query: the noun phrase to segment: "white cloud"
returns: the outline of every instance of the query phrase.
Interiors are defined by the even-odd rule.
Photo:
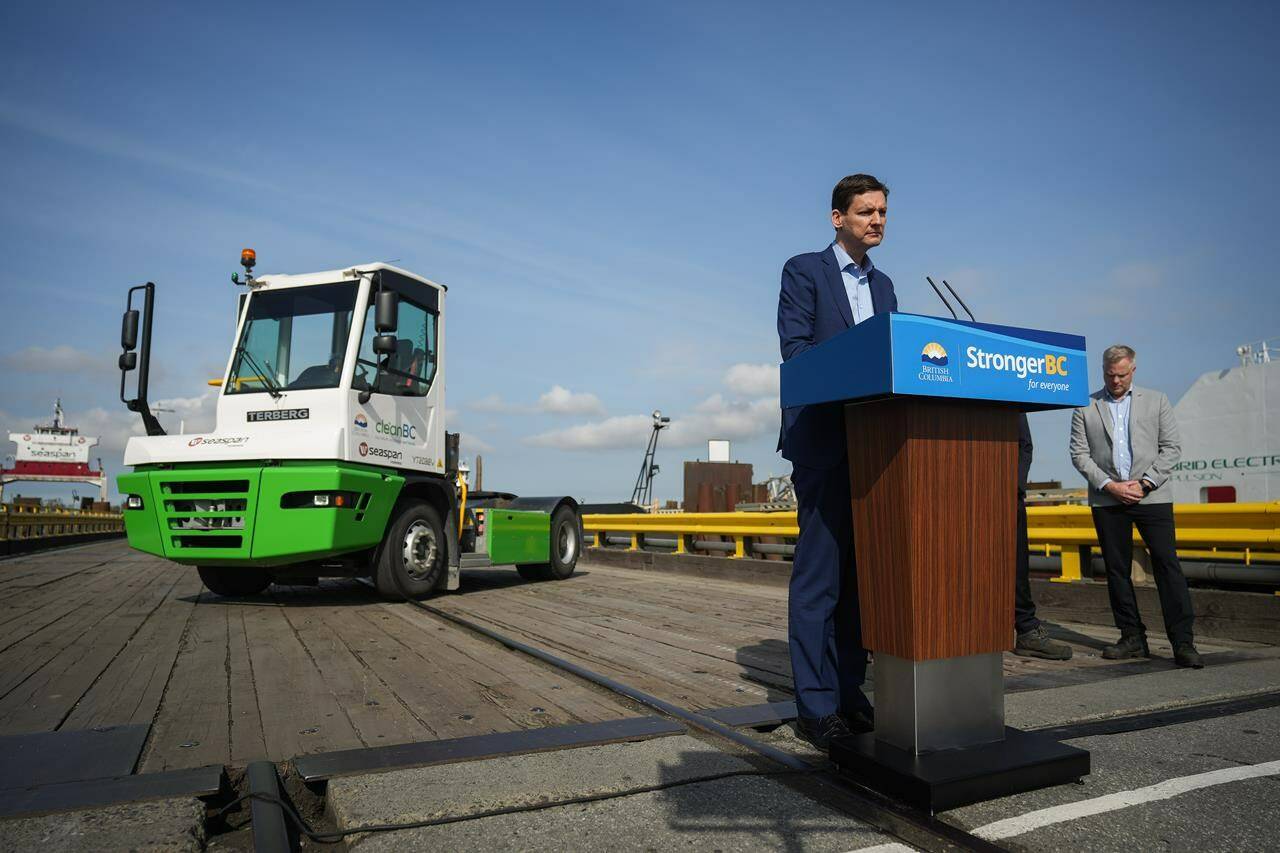
[[[645,415],[627,415],[607,418],[603,421],[587,423],[542,433],[525,439],[528,444],[565,450],[596,450],[630,448],[638,446],[643,449],[651,428],[652,417]]]
[[[779,411],[777,398],[769,397],[748,401],[727,401],[718,393],[701,402],[687,415],[674,417],[659,442],[665,447],[696,447],[713,438],[744,441],[775,432],[779,424]],[[652,417],[647,415],[625,415],[546,432],[527,438],[527,444],[564,450],[643,449],[652,428]]]
[[[472,433],[465,431],[460,431],[460,452],[463,457],[467,458],[471,458],[478,453],[485,453],[494,451],[495,447]]]
[[[494,393],[463,405],[475,411],[491,413],[513,413],[520,408],[503,400],[500,395]]]
[[[731,366],[725,374],[723,380],[726,387],[737,394],[748,397],[761,397],[778,394],[780,389],[779,368],[777,364],[757,364],[739,363]]]
[[[31,346],[0,357],[0,366],[7,370],[19,371],[29,373],[66,373],[71,374],[94,373],[117,373],[118,369],[113,358],[108,355],[96,355],[64,344],[49,348],[38,346]]]
[[[725,439],[745,441],[776,432],[780,422],[779,404],[776,397],[766,397],[748,401],[727,401],[718,393],[699,403],[691,414],[673,419],[664,441],[670,447],[691,447],[704,445],[708,439]]]
[[[536,403],[531,405],[506,401],[499,395],[495,393],[465,404],[469,410],[493,414],[534,414],[539,413],[561,415],[601,415],[606,412],[597,395],[587,392],[574,392],[557,384],[548,391],[540,395]]]
[[[541,395],[538,400],[537,408],[545,413],[580,415],[604,414],[604,408],[597,396],[588,392],[573,392],[559,385],[554,385],[549,391]]]

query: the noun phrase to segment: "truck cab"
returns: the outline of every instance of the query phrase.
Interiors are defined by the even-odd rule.
[[[142,414],[149,434],[129,439],[123,462],[134,470],[118,478],[125,497],[125,524],[131,546],[197,568],[212,591],[236,594],[259,591],[272,581],[336,574],[372,576],[385,594],[417,595],[457,587],[465,487],[458,482],[457,440],[445,432],[445,286],[388,264],[378,263],[300,275],[252,275],[253,254],[246,249],[247,292],[240,301],[236,331],[218,394],[215,429],[203,434],[165,435],[147,407],[146,394],[153,285],[132,289],[122,337],[122,400],[127,372],[138,367],[138,397],[125,403]],[[132,294],[142,288],[146,301],[141,364],[135,356],[139,318]],[[538,505],[549,526],[557,506]],[[503,540],[501,524],[486,538]],[[416,521],[404,524],[409,508]]]

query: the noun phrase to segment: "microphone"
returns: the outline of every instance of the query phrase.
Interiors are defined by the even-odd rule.
[[[958,320],[958,316],[950,304],[930,276],[926,276],[926,279],[931,286],[938,297],[942,301],[954,318]]]
[[[970,317],[972,322],[976,322],[976,319],[955,290],[944,278],[943,283],[946,288],[955,298]]]

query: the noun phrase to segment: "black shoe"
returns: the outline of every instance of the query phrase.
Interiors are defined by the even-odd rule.
[[[874,714],[874,709],[869,707],[863,710],[857,710],[850,712],[839,712],[839,717],[852,734],[859,734],[873,731],[875,727]]]
[[[1069,645],[1049,638],[1043,625],[1038,625],[1029,631],[1017,635],[1013,654],[1025,657],[1033,657],[1052,660],[1070,660],[1073,653]]]
[[[838,714],[832,714],[818,719],[796,716],[794,727],[797,736],[824,752],[828,750],[833,739],[852,735],[852,733]]]
[[[1122,636],[1116,644],[1104,646],[1102,650],[1102,657],[1111,660],[1133,658],[1149,657],[1150,653],[1145,635],[1136,634]]]
[[[1181,667],[1193,668],[1198,669],[1203,668],[1204,664],[1202,657],[1192,642],[1183,642],[1175,645],[1174,652],[1174,659],[1176,664]]]

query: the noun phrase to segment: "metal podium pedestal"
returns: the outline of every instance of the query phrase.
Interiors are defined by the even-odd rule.
[[[968,747],[952,748],[917,754],[878,740],[874,732],[836,740],[831,744],[830,757],[845,778],[890,798],[903,800],[932,814],[976,802],[1078,780],[1090,772],[1090,753],[1043,735],[1005,727],[1003,740]]]
[[[881,653],[875,655],[875,732],[833,742],[830,757],[846,778],[884,795],[903,800],[932,813],[996,797],[1077,780],[1090,772],[1090,753],[1044,736],[1004,726],[1002,654],[992,653],[918,661]]]

